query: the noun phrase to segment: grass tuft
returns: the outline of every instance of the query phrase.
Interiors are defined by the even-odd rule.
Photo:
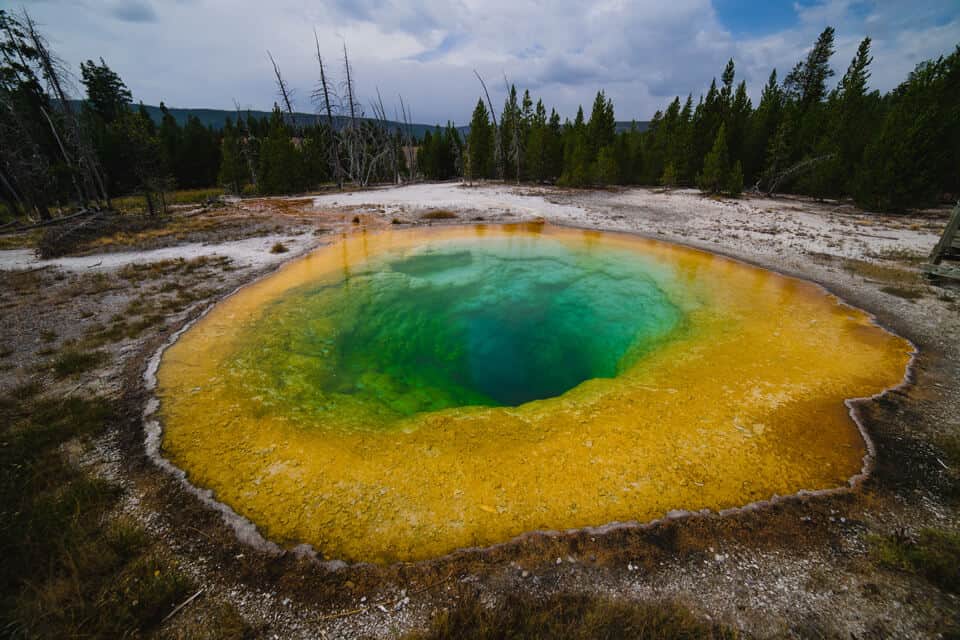
[[[53,361],[53,372],[59,378],[63,378],[88,371],[98,367],[108,359],[108,354],[102,351],[80,351],[72,349],[68,349],[61,352],[59,356]]]

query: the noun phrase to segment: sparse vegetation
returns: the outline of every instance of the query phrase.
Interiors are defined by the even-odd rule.
[[[107,360],[108,356],[104,351],[82,351],[71,349],[64,349],[56,358],[52,364],[52,368],[55,375],[60,378],[66,377],[89,371],[99,366]]]
[[[71,398],[56,400],[39,398],[40,387],[33,382],[0,399],[0,434],[5,444],[0,449],[0,542],[2,593],[0,597],[0,628],[11,637],[130,637],[156,624],[187,591],[189,582],[161,555],[143,531],[131,523],[107,519],[120,494],[119,488],[105,481],[91,478],[67,463],[57,449],[70,439],[87,439],[100,433],[114,416],[112,404],[100,398]]]
[[[960,535],[952,532],[928,528],[921,530],[915,537],[902,531],[889,536],[872,536],[869,540],[872,555],[879,564],[886,567],[906,571],[920,575],[939,587],[953,593],[960,593]]]
[[[544,598],[522,593],[512,593],[502,602],[491,606],[483,602],[477,594],[471,593],[461,598],[456,608],[440,614],[426,633],[410,635],[407,640],[489,640],[506,638],[543,639],[565,638],[570,639],[630,638],[638,640],[721,639],[738,637],[732,630],[700,619],[682,606],[669,602],[634,602],[575,594],[554,595]]]
[[[910,288],[895,286],[884,286],[879,289],[885,293],[911,301],[924,297],[924,292],[920,289],[916,287]]]
[[[921,282],[920,273],[912,269],[883,265],[868,261],[852,259],[845,259],[842,266],[846,271],[864,278],[885,283],[905,285],[912,285]]]
[[[192,189],[176,190],[165,194],[167,205],[181,205],[202,204],[219,199],[225,192],[220,188],[202,188],[200,189]],[[129,214],[144,214],[148,211],[146,199],[143,195],[131,195],[113,199],[114,207],[119,211]]]

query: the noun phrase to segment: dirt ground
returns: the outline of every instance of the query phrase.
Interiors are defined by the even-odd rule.
[[[444,183],[297,198],[232,201],[222,208],[175,218],[164,230],[108,238],[66,257],[40,262],[28,247],[0,251],[0,394],[41,379],[47,395],[87,394],[109,397],[125,409],[104,436],[63,446],[63,455],[86,472],[124,487],[117,515],[133,517],[158,541],[172,562],[190,577],[200,595],[152,632],[159,637],[203,637],[221,606],[232,606],[257,638],[316,638],[393,637],[426,627],[439,611],[456,607],[467,587],[492,603],[510,592],[602,594],[626,600],[678,602],[705,619],[732,627],[751,638],[933,638],[960,633],[959,566],[939,580],[918,563],[892,561],[881,549],[914,544],[929,530],[956,536],[960,524],[960,288],[929,284],[918,270],[946,222],[945,210],[900,217],[865,213],[844,204],[814,202],[799,198],[716,200],[688,191],[661,192],[643,189],[599,191]],[[637,527],[526,536],[487,550],[465,550],[431,561],[383,566],[324,562],[306,548],[284,549],[239,540],[232,520],[149,458],[144,443],[144,411],[151,399],[143,380],[150,360],[184,325],[231,291],[343,233],[406,225],[516,222],[540,219],[562,225],[628,232],[697,247],[817,282],[849,303],[873,313],[884,326],[911,340],[918,348],[909,386],[857,408],[878,450],[871,477],[855,491],[828,497],[796,497],[765,508],[725,515],[697,514]],[[72,374],[67,356],[98,354],[84,373]]]

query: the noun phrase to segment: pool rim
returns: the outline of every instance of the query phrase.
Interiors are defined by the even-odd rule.
[[[907,343],[911,349],[901,382],[869,396],[848,398],[843,401],[865,445],[865,451],[860,470],[838,486],[812,490],[804,489],[783,496],[775,494],[769,498],[719,510],[706,508],[696,511],[678,509],[667,511],[663,516],[645,521],[614,521],[599,525],[562,529],[534,529],[490,545],[455,548],[448,552],[418,560],[383,563],[325,558],[317,561],[331,569],[367,565],[414,564],[439,561],[465,553],[481,553],[515,545],[533,537],[558,538],[580,534],[601,535],[624,530],[650,530],[664,523],[691,518],[726,517],[765,510],[780,504],[854,493],[870,477],[876,466],[876,446],[860,415],[859,407],[910,387],[915,381],[914,370],[920,350],[913,341],[882,323],[873,312],[854,305],[819,282],[775,268],[763,266],[741,257],[631,231],[598,229],[584,226],[534,220],[502,222],[463,221],[428,226],[447,227],[551,227],[638,238],[722,258],[752,268],[771,272],[781,277],[812,285],[842,306],[864,314],[872,325]],[[185,321],[147,359],[142,375],[145,390],[149,395],[141,414],[144,433],[143,442],[148,459],[179,482],[182,488],[218,513],[240,542],[269,555],[280,556],[287,552],[315,560],[323,553],[305,541],[286,548],[265,536],[256,523],[216,498],[214,490],[195,485],[188,478],[186,472],[162,455],[163,425],[159,416],[160,400],[157,394],[158,372],[162,356],[179,338],[220,304],[246,288],[274,275],[283,268],[316,252],[328,249],[356,234],[402,232],[421,228],[420,224],[402,228],[362,229],[338,233],[331,242],[320,244],[282,261],[224,295],[208,302],[196,316]]]

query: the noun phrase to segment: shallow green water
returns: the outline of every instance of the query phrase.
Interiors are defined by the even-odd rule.
[[[232,382],[263,411],[336,413],[339,421],[345,416],[399,418],[419,412],[473,405],[515,405],[560,395],[588,379],[614,377],[678,327],[683,314],[663,288],[670,275],[660,266],[633,252],[565,245],[549,238],[498,239],[460,240],[436,243],[415,252],[387,254],[337,282],[319,282],[292,290],[268,307],[248,331],[230,364]]]

